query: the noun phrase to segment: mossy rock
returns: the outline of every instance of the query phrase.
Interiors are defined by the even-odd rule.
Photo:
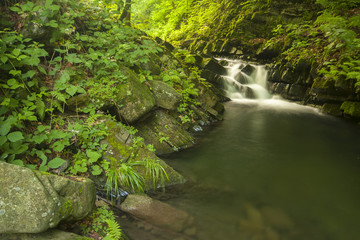
[[[78,108],[83,108],[87,106],[89,104],[90,100],[89,96],[86,94],[81,94],[74,96],[70,98],[66,101],[67,108],[72,111],[76,112]]]
[[[167,174],[169,179],[165,180],[164,185],[160,183],[156,184],[156,188],[160,188],[173,185],[185,183],[186,179],[152,152],[145,148],[144,147],[136,150],[129,145],[126,144],[115,136],[115,134],[110,134],[106,139],[102,141],[102,144],[108,144],[108,147],[106,151],[104,156],[106,160],[115,161],[119,163],[130,161],[134,161],[141,162],[147,159],[151,159],[159,161],[160,165],[164,168]],[[145,191],[154,189],[153,179],[146,174],[146,168],[142,165],[138,165],[134,167],[137,171],[143,178],[145,183]],[[126,187],[123,188],[126,189]]]
[[[156,104],[158,106],[165,109],[170,110],[176,110],[176,109],[179,104],[181,100],[181,95],[174,89],[169,85],[164,82],[160,81],[150,81],[149,84],[150,82],[151,89],[155,98]]]
[[[194,142],[193,136],[184,129],[181,125],[175,118],[168,114],[163,110],[157,110],[150,116],[146,119],[136,124],[136,128],[140,131],[137,134],[145,139],[145,143],[154,145],[156,150],[156,154],[163,154],[170,153],[175,151],[193,146]]]
[[[340,108],[344,113],[344,114],[352,117],[357,119],[360,118],[360,102],[356,102],[346,101],[341,105],[341,108]]]
[[[92,211],[95,204],[96,191],[94,183],[90,179],[78,178],[72,180],[55,175],[45,174],[22,167],[6,163],[0,161],[0,182],[1,186],[0,191],[0,233],[38,233],[57,226],[60,222],[65,221],[79,220],[85,217]]]
[[[331,115],[338,116],[342,116],[341,108],[341,104],[337,104],[325,103],[322,107],[322,111],[327,113]]]
[[[127,83],[118,86],[118,93],[115,99],[116,105],[118,105],[113,107],[117,112],[119,117],[128,123],[132,123],[136,121],[150,111],[155,107],[155,99],[148,87],[144,84],[140,82],[139,77],[131,70],[127,68],[123,68],[121,72],[127,76]]]
[[[145,63],[140,63],[140,68],[144,71],[150,71],[152,75],[160,75],[161,71],[160,65],[162,64],[162,63],[159,57],[155,54],[151,54],[149,55],[150,59]]]

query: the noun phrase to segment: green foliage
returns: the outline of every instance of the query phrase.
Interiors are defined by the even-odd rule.
[[[83,224],[81,228],[84,235],[90,235],[90,233],[96,233],[105,240],[120,240],[124,239],[124,235],[117,221],[116,220],[113,212],[105,207],[100,207],[90,215],[91,216],[86,219],[86,224]]]

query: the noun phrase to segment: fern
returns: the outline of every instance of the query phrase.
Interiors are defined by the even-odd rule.
[[[119,224],[113,219],[107,219],[105,220],[108,226],[107,232],[107,236],[103,239],[106,240],[118,240],[122,239],[123,234]]]

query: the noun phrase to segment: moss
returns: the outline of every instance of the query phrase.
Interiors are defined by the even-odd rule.
[[[345,114],[351,116],[351,117],[360,118],[360,102],[356,102],[346,101],[341,105],[341,108],[340,108],[344,113]]]
[[[327,103],[322,106],[322,110],[327,113],[335,116],[341,116],[342,114],[340,110],[341,105],[339,104],[333,104]]]
[[[66,200],[62,205],[61,207],[60,205],[59,211],[61,216],[69,216],[73,213],[74,209],[73,208],[73,201],[70,199],[66,199]]]

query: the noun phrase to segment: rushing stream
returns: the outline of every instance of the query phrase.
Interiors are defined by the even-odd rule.
[[[168,163],[187,177],[194,183],[180,194],[168,199],[167,202],[192,214],[195,219],[196,233],[191,239],[208,240],[344,240],[360,239],[359,221],[360,217],[360,129],[351,123],[319,113],[316,109],[275,99],[268,94],[264,87],[266,82],[266,70],[261,66],[253,66],[251,76],[239,76],[239,68],[244,70],[246,63],[231,61],[229,67],[229,75],[225,79],[227,86],[226,90],[232,101],[226,104],[224,120],[200,137],[197,147],[167,156]],[[257,98],[251,100],[246,97]]]

